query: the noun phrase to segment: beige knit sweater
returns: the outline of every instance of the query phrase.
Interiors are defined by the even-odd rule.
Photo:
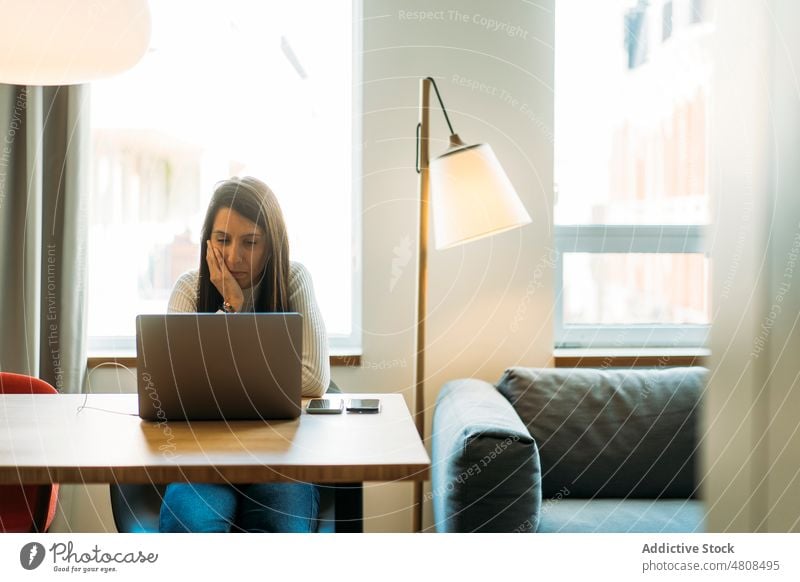
[[[330,380],[330,368],[327,335],[324,322],[316,302],[311,276],[305,266],[297,262],[290,262],[289,301],[289,310],[302,314],[303,330],[302,378],[302,395],[306,397],[317,397],[323,394],[327,388]],[[195,269],[182,274],[174,285],[168,304],[168,312],[197,312],[199,271]],[[243,289],[244,301],[242,311],[251,313],[254,309],[254,300],[259,286]]]

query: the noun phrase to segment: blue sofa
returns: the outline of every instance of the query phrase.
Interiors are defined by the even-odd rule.
[[[436,529],[444,532],[703,532],[704,509],[698,495],[697,462],[699,405],[707,371],[701,367],[658,369],[543,369],[516,367],[507,369],[496,386],[474,378],[449,381],[440,392],[434,412],[432,446],[432,495]]]

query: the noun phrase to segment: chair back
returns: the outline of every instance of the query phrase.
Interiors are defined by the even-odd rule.
[[[0,485],[0,532],[11,533],[44,532],[48,530],[55,516],[59,485],[34,486]],[[21,374],[0,371],[0,394],[58,394],[57,390],[47,382],[38,378]]]

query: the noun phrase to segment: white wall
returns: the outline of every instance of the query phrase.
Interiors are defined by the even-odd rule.
[[[411,1],[365,1],[363,150],[364,154],[363,210],[364,238],[364,360],[374,362],[404,358],[409,366],[385,371],[343,370],[336,377],[346,389],[405,392],[409,406],[413,405],[417,186],[415,164],[415,130],[418,119],[419,77],[435,77],[455,130],[466,142],[490,142],[533,219],[531,226],[450,250],[430,251],[426,362],[426,432],[429,436],[432,408],[442,383],[458,377],[479,377],[496,382],[505,367],[516,364],[547,365],[552,353],[552,271],[547,266],[552,227],[553,107],[553,1],[534,3],[515,2]],[[392,506],[403,511],[390,520],[373,523],[376,529],[410,530],[410,485],[384,487],[398,496]],[[436,109],[431,114],[432,157],[444,151],[449,133],[443,117]],[[484,17],[521,29],[518,37],[481,26]],[[417,11],[429,11],[439,20],[413,20],[408,15]],[[464,87],[453,79],[485,85],[483,91]],[[393,288],[392,262],[402,266]],[[412,252],[408,263],[403,260],[406,248]],[[425,524],[432,523],[428,507]]]
[[[531,226],[440,253],[432,249],[429,261],[429,318],[427,323],[426,434],[430,434],[432,407],[442,383],[460,377],[480,377],[495,382],[506,367],[517,364],[545,366],[552,356],[552,281],[549,254],[552,236],[553,98],[553,0],[500,2],[451,0],[415,1],[368,0],[364,2],[363,116],[363,364],[361,368],[333,368],[333,379],[347,392],[401,392],[413,408],[416,246],[417,176],[414,169],[419,77],[435,77],[456,130],[466,142],[490,142],[533,219]],[[367,531],[410,531],[412,522],[412,488],[411,484],[370,484],[365,493],[365,527]],[[77,531],[97,531],[109,526],[106,489],[100,486],[87,495],[83,488],[65,488],[64,502],[69,504],[69,524]],[[432,112],[432,156],[444,150],[448,135],[442,115]],[[118,387],[114,374],[101,369],[92,375],[96,390]],[[407,13],[421,10],[438,13],[439,20],[412,20]],[[133,380],[123,375],[122,391],[135,391]],[[483,84],[483,90],[466,88],[453,79]],[[54,532],[67,528],[66,520],[58,519]],[[431,524],[430,508],[426,508],[426,526]],[[493,31],[487,19],[500,23]]]
[[[712,376],[704,403],[704,469],[703,495],[708,501],[708,527],[710,531],[800,531],[800,438],[797,411],[800,407],[797,358],[800,353],[800,256],[796,256],[800,247],[800,172],[797,160],[800,143],[800,93],[797,70],[800,60],[800,45],[797,34],[800,6],[792,0],[773,0],[769,2],[717,2],[717,66],[712,111],[712,189],[715,199],[715,225],[712,246],[713,277]]]

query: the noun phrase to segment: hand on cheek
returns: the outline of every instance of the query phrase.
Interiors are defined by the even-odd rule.
[[[225,264],[223,255],[221,250],[213,245],[210,239],[207,243],[206,261],[209,267],[210,279],[225,301],[231,304],[236,311],[240,311],[243,305],[243,293],[240,285],[230,272]]]

